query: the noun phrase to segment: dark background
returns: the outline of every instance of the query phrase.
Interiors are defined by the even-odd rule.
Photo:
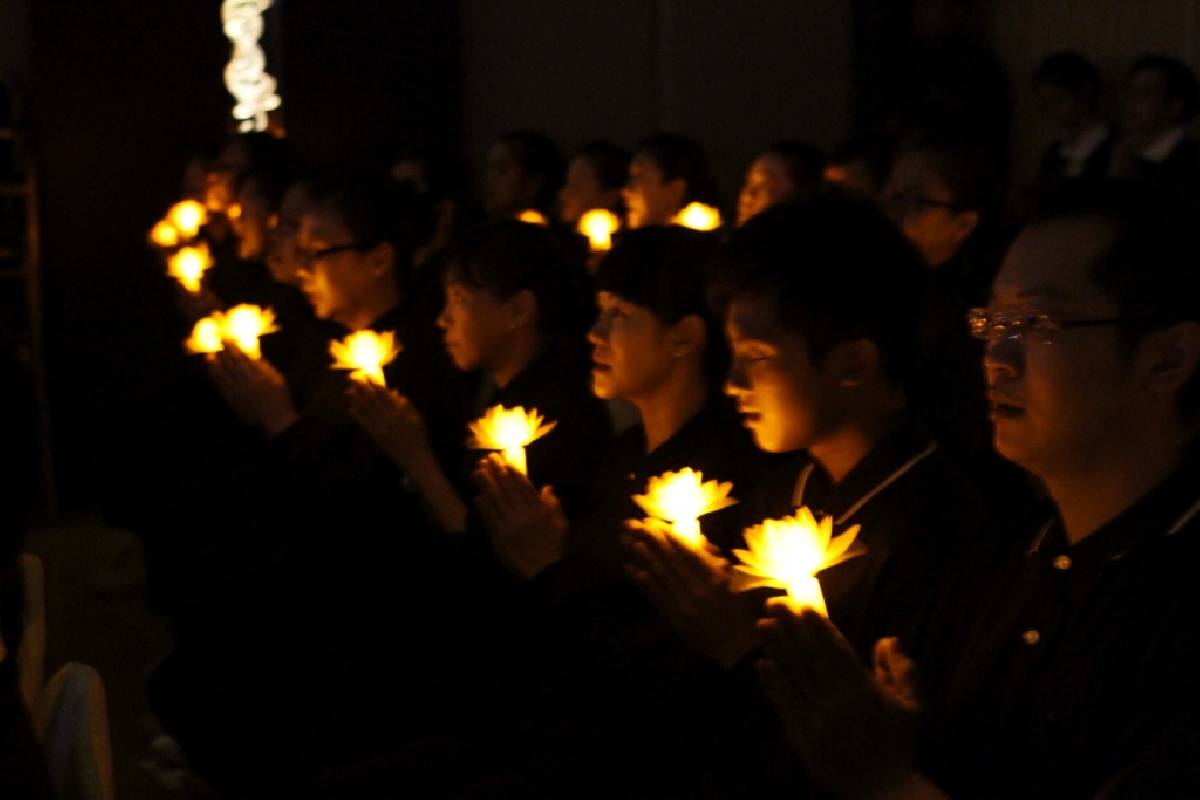
[[[489,140],[514,127],[544,128],[568,151],[597,136],[629,145],[653,130],[676,128],[706,143],[728,203],[754,150],[777,138],[801,138],[829,148],[880,111],[889,78],[905,64],[915,22],[941,7],[961,16],[957,24],[1005,68],[1012,106],[1012,184],[1017,186],[1050,136],[1025,87],[1034,64],[1049,50],[1068,46],[1086,52],[1113,81],[1127,62],[1145,50],[1169,53],[1195,64],[1200,55],[1200,7],[1192,0],[809,0],[610,0],[604,3],[542,0],[460,0],[452,2],[278,0],[266,19],[267,70],[279,79],[284,125],[298,150],[318,165],[350,160],[377,165],[404,143],[424,143],[459,150],[478,164]],[[172,309],[162,307],[162,268],[145,248],[145,231],[178,195],[182,168],[190,154],[217,143],[229,132],[231,101],[222,81],[230,46],[221,29],[219,0],[0,0],[0,75],[14,90],[18,112],[30,129],[41,176],[47,351],[56,471],[65,509],[98,508],[106,487],[123,478],[125,450],[142,414],[154,413],[155,356],[178,344],[157,339]]]

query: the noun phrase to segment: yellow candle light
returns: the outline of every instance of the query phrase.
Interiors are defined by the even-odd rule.
[[[482,417],[469,425],[471,436],[467,446],[473,449],[500,451],[507,464],[527,476],[527,467],[525,447],[555,428],[556,422],[544,423],[542,415],[535,409],[526,410],[522,407],[508,408],[498,405],[488,409]]]
[[[240,203],[235,202],[230,204],[226,210],[226,216],[231,220],[235,220],[240,218],[242,214],[242,208]]]
[[[535,209],[527,209],[520,212],[517,216],[517,220],[526,223],[547,227],[549,223],[547,219],[543,213]]]
[[[676,472],[669,472],[650,478],[645,495],[634,495],[633,500],[651,517],[669,523],[671,533],[681,541],[692,547],[702,547],[705,541],[699,526],[699,517],[733,505],[738,501],[728,496],[733,487],[731,482],[704,481],[702,473],[688,467]]]
[[[252,358],[261,358],[260,336],[278,330],[272,309],[264,309],[256,305],[248,304],[241,304],[234,307],[224,314],[221,320],[221,328],[222,338],[235,344],[241,350]]]
[[[175,228],[181,237],[185,239],[190,239],[196,236],[207,219],[207,213],[204,206],[195,200],[185,200],[174,205],[168,213],[167,219]]]
[[[168,248],[176,246],[179,242],[180,238],[179,232],[171,222],[167,220],[161,220],[153,226],[150,232],[150,239],[156,245],[163,248]]]
[[[718,229],[722,223],[719,211],[714,207],[694,201],[677,213],[673,220],[674,224],[700,231],[710,231]]]
[[[377,333],[370,330],[360,330],[351,334],[341,341],[331,341],[330,352],[334,359],[333,368],[352,370],[351,378],[358,381],[382,386],[386,385],[383,367],[394,359],[403,348],[396,342],[394,332]]]
[[[866,552],[866,547],[855,541],[861,527],[856,524],[838,536],[833,536],[833,518],[827,516],[818,523],[809,509],[801,506],[793,515],[780,519],[769,519],[747,529],[744,534],[748,550],[733,550],[734,555],[741,563],[734,566],[736,580],[735,587],[742,590],[768,586],[786,590],[789,601],[795,608],[811,608],[824,615],[828,613],[816,573]]]
[[[168,274],[176,279],[190,292],[194,293],[199,292],[203,274],[211,265],[211,260],[206,245],[182,247],[168,258]]]
[[[613,235],[620,227],[620,220],[615,214],[605,209],[593,209],[584,213],[580,218],[578,225],[578,231],[588,238],[591,252],[606,252],[611,249]]]
[[[189,337],[185,342],[185,347],[188,352],[208,354],[219,352],[223,349],[222,332],[223,327],[221,314],[218,312],[201,319],[196,322]]]

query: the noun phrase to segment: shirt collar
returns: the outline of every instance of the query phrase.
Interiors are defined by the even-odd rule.
[[[926,429],[905,413],[891,433],[884,437],[838,484],[834,485],[825,470],[813,460],[811,470],[806,469],[798,480],[796,495],[800,495],[800,482],[804,482],[803,496],[793,497],[804,505],[839,518],[839,523],[848,522],[860,508],[909,470],[915,468],[936,449],[936,445]]]
[[[1177,126],[1161,135],[1142,150],[1141,157],[1148,161],[1159,163],[1163,162],[1185,138],[1186,134],[1184,126]]]
[[[1046,523],[1032,542],[1027,552],[1031,554],[1069,550],[1073,556],[1118,562],[1135,549],[1179,534],[1200,519],[1200,444],[1192,446],[1177,469],[1140,499],[1094,533],[1074,545],[1068,544],[1060,519],[1055,518]]]
[[[1110,134],[1110,129],[1108,125],[1102,122],[1098,122],[1088,128],[1071,140],[1062,142],[1059,147],[1059,152],[1063,159],[1069,162],[1076,163],[1084,162],[1100,147]]]

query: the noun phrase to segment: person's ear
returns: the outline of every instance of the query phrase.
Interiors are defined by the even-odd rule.
[[[528,324],[536,324],[537,306],[537,301],[532,291],[528,289],[523,289],[518,291],[505,302],[508,309],[508,330],[514,330]]]
[[[880,371],[880,353],[875,343],[868,339],[861,338],[836,344],[823,359],[824,367],[836,381],[839,387],[852,388],[864,385]]]
[[[980,219],[980,215],[978,211],[974,209],[966,209],[955,214],[954,223],[955,235],[959,243],[966,241],[972,234],[978,226]]]
[[[1147,335],[1139,348],[1138,367],[1144,387],[1152,393],[1175,393],[1195,374],[1200,363],[1200,322],[1188,321],[1179,323]]]
[[[374,246],[365,254],[367,258],[372,274],[377,277],[382,278],[395,270],[395,257],[396,253],[394,245],[390,242],[384,241]]]
[[[706,327],[704,321],[699,315],[693,314],[686,316],[670,327],[668,336],[671,358],[680,359],[686,357],[693,353],[702,351],[705,345]]]
[[[684,178],[680,177],[666,182],[665,186],[670,193],[673,204],[675,208],[682,208],[687,191],[687,184]]]

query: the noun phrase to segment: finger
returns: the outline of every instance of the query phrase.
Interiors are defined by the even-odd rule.
[[[763,688],[803,759],[811,749],[812,735],[808,722],[811,716],[808,712],[810,708],[806,695],[793,680],[789,670],[783,665],[773,659],[767,658],[756,661],[756,671]]]
[[[636,555],[637,562],[653,581],[658,591],[661,603],[672,613],[688,616],[694,616],[695,606],[687,589],[679,583],[674,574],[662,561],[659,553],[654,551],[646,542],[634,541],[631,546],[632,550]]]

